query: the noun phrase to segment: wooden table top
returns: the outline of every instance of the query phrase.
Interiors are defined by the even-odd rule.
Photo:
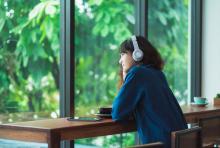
[[[55,130],[64,129],[75,128],[90,127],[94,127],[107,125],[109,125],[107,126],[116,124],[115,122],[110,119],[106,119],[99,121],[92,122],[84,121],[68,121],[67,118],[59,118],[55,119],[48,119],[32,121],[21,122],[4,124],[0,124],[0,128],[23,128],[30,129],[35,130],[33,129],[45,131],[46,130]],[[181,107],[185,116],[189,115],[205,113],[209,112],[213,112],[220,111],[220,106],[218,106],[208,105],[204,107],[200,107],[192,105],[187,105]]]
[[[49,146],[54,148],[54,144],[58,146],[57,148],[59,148],[59,144],[60,140],[70,140],[82,138],[94,137],[108,135],[123,133],[128,132],[136,131],[136,128],[134,120],[129,122],[123,123],[116,122],[111,119],[104,119],[100,121],[89,122],[87,121],[68,121],[67,118],[59,118],[55,119],[48,119],[32,121],[3,124],[0,124],[0,138],[20,140],[24,141],[47,142]],[[197,122],[200,117],[208,117],[216,115],[220,115],[220,106],[214,106],[211,104],[204,107],[200,107],[192,105],[183,106],[181,107],[183,111],[185,117],[188,123],[193,123]]]
[[[54,135],[59,135],[60,139],[63,140],[70,140],[82,138],[94,137],[108,135],[123,133],[128,132],[136,131],[136,128],[134,120],[131,120],[128,125],[128,123],[124,124],[125,123],[115,122],[111,120],[113,119],[104,119],[100,121],[95,121],[91,122],[85,121],[68,121],[67,118],[59,118],[55,119],[50,119],[31,121],[25,122],[21,122],[5,124],[0,124],[0,138],[13,139],[25,141],[47,142],[48,140],[48,136],[52,133],[58,133],[56,134],[51,134]]]
[[[20,122],[4,124],[0,124],[0,128],[4,127],[5,128],[21,128],[21,129],[25,127],[26,129],[30,129],[35,130],[33,129],[45,131],[50,130],[69,129],[69,128],[94,127],[106,125],[110,125],[114,123],[115,122],[111,120],[113,119],[104,119],[100,121],[68,121],[67,118],[59,118],[55,119],[47,119],[32,121]]]
[[[220,106],[214,106],[213,104],[209,104],[203,107],[198,106],[194,105],[187,105],[181,106],[182,112],[183,110],[184,115],[189,115],[198,114],[212,112],[220,111]]]

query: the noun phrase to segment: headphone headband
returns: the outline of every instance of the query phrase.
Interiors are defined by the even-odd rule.
[[[134,50],[132,54],[133,59],[138,62],[139,60],[140,62],[143,58],[143,54],[144,55],[142,50],[139,48],[136,36],[134,34],[131,38],[133,44]]]
[[[139,49],[140,51],[137,41],[136,36],[132,35],[134,36],[131,37],[134,48],[134,50]]]

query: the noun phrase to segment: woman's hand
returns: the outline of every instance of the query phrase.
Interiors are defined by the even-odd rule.
[[[124,81],[127,74],[124,70],[123,73],[123,81]]]

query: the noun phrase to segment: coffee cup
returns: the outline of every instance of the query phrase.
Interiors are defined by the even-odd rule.
[[[207,98],[201,97],[194,97],[194,100],[195,104],[203,104],[207,103]]]
[[[112,110],[112,108],[110,107],[103,107],[99,108],[99,113],[102,114],[111,114]]]

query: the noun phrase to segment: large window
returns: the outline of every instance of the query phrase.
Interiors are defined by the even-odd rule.
[[[81,0],[75,2],[75,63],[76,67],[75,78],[75,116],[88,115],[96,113],[98,108],[102,106],[111,106],[113,100],[117,92],[117,89],[119,66],[118,62],[119,58],[119,50],[118,45],[125,39],[129,37],[133,34],[134,26],[134,8],[133,3],[124,1],[100,1],[100,3],[95,2],[91,1],[79,1]]]
[[[125,39],[131,36],[134,31],[134,6],[133,1],[123,0],[120,1],[116,0],[108,1],[78,0],[75,3],[75,42],[74,46],[75,50],[75,116],[91,116],[95,113],[97,113],[99,107],[107,106],[111,106],[113,100],[117,93],[118,76],[119,72],[119,66],[118,62],[119,58],[119,50],[118,45]],[[119,147],[134,144],[134,138],[131,134],[123,135],[109,136],[92,139],[77,140],[76,143],[81,143],[109,147]]]
[[[55,118],[59,116],[59,53],[60,49],[59,42],[59,29],[60,31],[59,23],[60,5],[58,0],[36,0],[32,1],[22,0],[0,0],[0,80],[0,123],[14,122],[18,121],[35,120],[45,118]]]
[[[180,105],[186,104],[189,96],[188,81],[189,51],[189,30],[190,24],[189,19],[189,12],[190,0],[178,0],[160,1],[160,2],[153,0],[148,0],[148,38],[152,43],[160,52],[165,62],[165,67],[164,71],[167,77],[168,82],[175,95],[177,98]]]
[[[145,34],[150,41],[160,52],[165,62],[165,72],[169,84],[180,104],[186,104],[189,96],[188,80],[189,54],[190,50],[188,44],[192,34],[189,33],[190,21],[189,17],[190,15],[189,7],[192,2],[189,0],[171,0],[167,1],[147,0],[76,0],[74,5],[67,5],[73,2],[72,0],[34,0],[30,1],[26,0],[0,0],[0,99],[0,123],[42,119],[43,118],[54,118],[59,117],[60,111],[62,116],[72,115],[73,107],[75,116],[92,116],[97,113],[99,107],[111,106],[112,102],[118,91],[117,85],[119,78],[119,66],[118,62],[119,58],[119,44],[125,39],[133,35],[136,29],[141,30],[141,34]],[[86,145],[98,147],[124,147],[134,145],[135,141],[134,133],[122,134],[76,140],[76,147],[81,147]],[[137,6],[143,2],[147,3],[147,11],[138,10],[141,6]],[[140,26],[147,26],[147,33],[143,33]],[[140,19],[144,13],[147,14],[146,22]],[[71,20],[72,16],[68,16],[74,8],[74,20]],[[74,84],[68,83],[74,74]],[[60,29],[63,29],[61,33],[61,46],[60,43]],[[74,51],[74,56],[70,56],[72,51]],[[72,38],[74,32],[74,42]],[[74,97],[74,107],[72,100]],[[68,30],[75,30],[72,32]]]

